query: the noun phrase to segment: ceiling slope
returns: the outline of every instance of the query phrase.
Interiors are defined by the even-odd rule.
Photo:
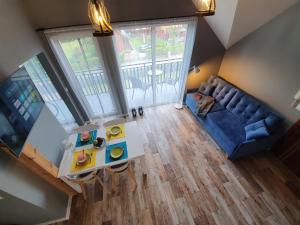
[[[256,30],[290,7],[296,3],[300,1],[300,0],[242,0],[216,0],[217,6],[216,12],[215,16],[207,17],[205,18],[208,23],[214,31],[224,46],[227,49],[249,34]]]

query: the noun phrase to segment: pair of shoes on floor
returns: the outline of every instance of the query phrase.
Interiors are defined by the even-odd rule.
[[[143,107],[139,106],[141,107],[138,107],[138,112],[140,116],[144,116],[142,115],[144,114]],[[132,116],[135,118],[137,115],[137,111],[134,107],[132,110]]]

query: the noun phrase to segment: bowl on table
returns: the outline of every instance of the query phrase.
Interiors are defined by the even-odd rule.
[[[85,165],[89,160],[90,162],[91,156],[89,154],[82,152],[84,153],[81,153],[77,156],[76,163],[77,166],[81,166]]]
[[[110,155],[111,159],[116,160],[120,159],[122,157],[124,153],[124,149],[121,147],[117,147],[113,148],[110,152]]]
[[[112,136],[116,136],[122,132],[121,127],[116,125],[112,127],[111,127],[109,131],[109,134]]]
[[[81,142],[88,142],[90,139],[90,132],[86,131],[87,132],[82,132],[81,135]]]

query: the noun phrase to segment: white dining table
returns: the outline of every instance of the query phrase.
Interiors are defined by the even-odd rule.
[[[125,137],[120,139],[112,140],[106,140],[106,146],[126,141],[128,155],[127,159],[118,160],[108,163],[105,162],[106,147],[101,148],[96,150],[96,162],[94,167],[89,168],[82,170],[79,172],[71,172],[71,166],[73,159],[73,153],[76,151],[81,151],[84,149],[88,149],[93,148],[93,144],[83,146],[75,148],[78,134],[73,134],[69,136],[68,141],[68,148],[64,152],[62,160],[60,164],[58,176],[59,178],[63,178],[71,175],[75,175],[89,172],[116,165],[130,161],[140,157],[144,156],[144,143],[146,143],[146,139],[142,130],[137,126],[136,120],[131,122],[127,122],[124,124],[125,130]],[[101,137],[106,138],[106,131],[105,127],[100,127],[97,131],[97,137]]]

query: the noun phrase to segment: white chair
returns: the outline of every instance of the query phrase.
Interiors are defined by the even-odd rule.
[[[134,190],[136,189],[137,185],[134,175],[132,167],[132,162],[125,162],[127,163],[122,163],[114,166],[108,167],[110,168],[105,168],[105,171],[107,171],[111,174],[112,178],[112,190],[115,191],[116,181],[116,177],[120,174],[124,172],[128,171],[128,174],[134,183]],[[105,127],[107,127],[124,123],[126,122],[126,119],[124,118],[118,118],[106,122],[102,125]]]
[[[103,188],[104,187],[104,183],[103,183],[98,175],[98,172],[100,171],[94,171],[90,172],[78,175],[70,176],[65,177],[70,181],[74,183],[79,185],[81,189],[84,200],[86,200],[87,199],[86,186],[89,183],[95,182],[100,184]]]
[[[113,125],[121,124],[126,122],[126,119],[124,118],[118,118],[116,119],[110,120],[104,123],[103,124],[104,127],[115,126]]]

